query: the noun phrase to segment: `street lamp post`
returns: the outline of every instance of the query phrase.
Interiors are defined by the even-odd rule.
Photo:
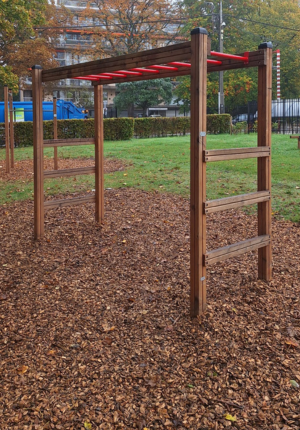
[[[218,113],[221,114],[225,113],[224,89],[223,82],[223,71],[219,71],[219,83],[218,104]],[[219,5],[219,50],[222,54],[223,50],[223,19],[222,4],[222,0],[220,0]]]

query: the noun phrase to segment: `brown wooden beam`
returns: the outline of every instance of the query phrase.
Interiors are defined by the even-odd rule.
[[[13,95],[12,90],[9,90],[9,102],[10,122],[10,146],[11,168],[14,168],[14,125],[13,106]]]
[[[55,141],[58,137],[57,117],[57,101],[56,97],[53,97],[53,136]],[[54,146],[54,169],[57,170],[58,170],[58,151],[57,146]]]
[[[241,61],[228,59],[222,59],[222,65],[218,65],[210,64],[208,66],[208,73],[221,71],[239,69],[255,67],[265,65],[267,60],[265,50],[261,49],[257,51],[253,51],[249,53],[249,62],[245,63]],[[244,54],[240,54],[241,56]]]
[[[43,237],[44,231],[44,192],[43,188],[44,178],[43,171],[44,173],[43,162],[43,115],[42,92],[42,68],[39,66],[32,66],[32,83],[33,105],[33,135],[34,157],[34,238],[39,239]]]
[[[10,154],[9,147],[10,143],[9,134],[9,112],[8,93],[8,86],[4,86],[4,110],[5,130],[5,139],[6,159],[6,173],[10,173]]]
[[[270,191],[259,191],[261,192],[256,192],[234,196],[218,199],[207,201],[204,206],[205,213],[207,214],[225,210],[227,210],[254,204],[270,200]]]
[[[203,152],[206,148],[206,96],[207,74],[207,30],[198,27],[191,32],[191,120],[191,171],[190,220],[190,269],[191,273],[190,278],[191,285],[190,298],[190,312],[192,317],[202,314],[205,310],[206,306],[206,270],[204,262],[204,257],[206,250],[206,217],[202,210],[206,199],[206,165],[203,159]]]
[[[104,141],[103,116],[103,85],[98,85],[94,87],[94,98],[95,120],[95,218],[96,222],[100,223],[104,223],[104,149],[103,145]]]
[[[271,125],[272,81],[272,43],[266,43],[259,46],[265,53],[266,59],[266,64],[259,66],[258,71],[258,147],[263,147],[267,146],[271,147]],[[271,243],[259,250],[258,257],[258,278],[269,281],[272,276],[272,252]],[[258,177],[257,184],[257,190],[271,190],[271,156],[259,158],[257,162],[257,173]],[[271,238],[271,200],[258,204],[258,235],[269,235]]]
[[[112,72],[120,70],[126,70],[138,67],[146,67],[155,64],[164,64],[168,62],[190,60],[191,56],[191,46],[190,42],[186,42],[177,44],[151,50],[128,54],[116,57],[109,58],[68,66],[43,71],[43,82],[71,78],[93,74]]]
[[[83,196],[67,199],[62,199],[52,200],[44,202],[44,210],[47,211],[52,209],[66,207],[71,206],[75,206],[87,203],[91,203],[95,202],[95,195],[91,195],[87,196]]]
[[[44,171],[44,177],[47,178],[55,178],[72,176],[87,175],[95,173],[95,168],[96,167],[93,166],[89,167],[83,167],[67,169],[54,170],[50,170]]]
[[[210,162],[219,161],[239,159],[254,158],[265,157],[270,156],[270,147],[256,147],[252,148],[234,148],[218,150],[210,150],[204,152],[204,158],[206,162]]]
[[[50,139],[44,140],[44,147],[54,147],[73,146],[88,145],[92,145],[96,142],[94,138],[72,138],[70,139]]]
[[[249,239],[211,251],[207,252],[205,258],[205,263],[206,265],[215,263],[226,259],[231,258],[242,255],[253,250],[262,249],[270,245],[270,235],[257,236],[259,237]]]

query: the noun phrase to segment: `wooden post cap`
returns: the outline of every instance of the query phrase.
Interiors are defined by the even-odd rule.
[[[196,28],[191,31],[191,35],[198,34],[204,34],[208,35],[208,33],[206,29],[204,28],[199,27],[197,28]]]
[[[262,49],[271,48],[272,50],[273,46],[272,42],[265,42],[261,44],[258,46],[258,49]]]

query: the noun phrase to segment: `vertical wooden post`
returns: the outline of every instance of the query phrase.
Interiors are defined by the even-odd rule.
[[[13,105],[13,95],[12,90],[9,90],[9,102],[10,122],[10,140],[11,164],[11,168],[14,168],[14,124]]]
[[[271,115],[272,93],[272,42],[260,44],[259,49],[265,49],[265,65],[258,66],[258,146],[267,146],[271,147]],[[272,250],[271,244],[258,250],[258,278],[268,281],[272,278]],[[258,191],[271,190],[271,156],[267,157],[258,158],[258,169],[257,173],[258,177],[257,186]],[[271,235],[271,200],[266,202],[258,203],[258,235]]]
[[[53,135],[54,139],[56,139],[58,138],[57,121],[57,101],[56,97],[53,97]],[[54,147],[54,170],[58,170],[58,148],[56,147]]]
[[[44,233],[44,205],[43,166],[43,116],[42,93],[42,67],[37,65],[32,67],[32,81],[33,103],[33,133],[34,155],[34,239],[40,239]]]
[[[204,210],[204,205],[206,198],[206,165],[204,161],[203,154],[206,147],[206,99],[207,77],[207,31],[202,28],[195,28],[191,33],[191,49],[192,53],[191,60],[191,147],[191,186],[190,205],[191,209],[190,220],[190,240],[191,248],[190,253],[191,277],[190,308],[191,316],[194,317],[204,312],[206,307],[206,271],[204,259],[206,251],[206,218]]]
[[[10,163],[9,156],[10,158],[9,149],[9,139],[9,114],[8,95],[8,86],[4,85],[4,110],[5,130],[5,138],[6,158],[6,173],[10,173]]]
[[[104,161],[103,142],[104,138],[103,131],[103,85],[94,85],[94,108],[95,116],[94,120],[95,124],[95,200],[95,216],[96,222],[102,223],[104,220]]]

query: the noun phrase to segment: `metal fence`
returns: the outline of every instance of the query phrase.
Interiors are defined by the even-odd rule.
[[[282,134],[300,134],[300,99],[279,99],[272,101],[272,132]],[[240,122],[246,122],[248,126],[248,133],[257,131],[256,123],[258,114],[257,111],[257,101],[251,101],[246,105],[237,107],[228,111],[232,117],[232,123],[234,125]]]

